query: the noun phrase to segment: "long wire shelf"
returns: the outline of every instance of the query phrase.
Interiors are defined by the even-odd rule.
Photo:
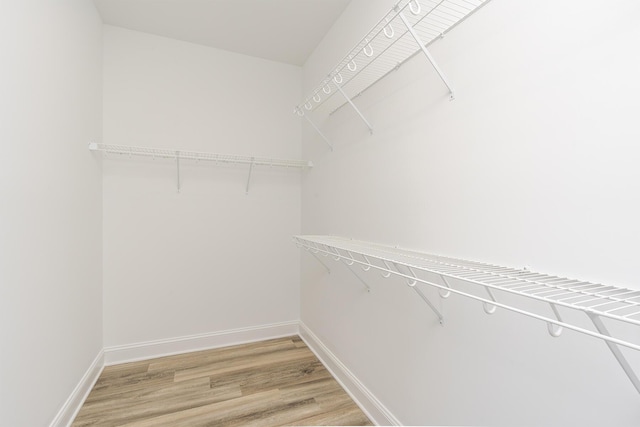
[[[441,38],[491,0],[399,0],[344,57],[335,67],[331,68],[326,77],[294,108],[294,112],[300,116],[309,119],[309,113],[321,109],[328,114],[347,104],[351,104],[372,132],[372,127],[355,105],[352,100],[392,71],[396,69],[418,53],[423,52],[447,87],[452,98],[454,94],[453,88],[426,48],[432,43]]]
[[[249,165],[249,175],[247,180],[246,191],[248,193],[252,170],[254,166],[261,166],[300,169],[304,170],[314,167],[311,161],[271,158],[251,156],[245,156],[169,149],[133,146],[106,144],[91,142],[89,145],[89,150],[111,154],[130,156],[138,156],[165,159],[174,159],[176,162],[178,191],[180,191],[180,160],[204,161],[222,164]]]
[[[316,254],[344,262],[365,286],[370,289],[365,280],[353,269],[353,265],[359,265],[363,271],[379,271],[384,277],[397,276],[403,278],[430,307],[443,324],[445,318],[418,287],[418,283],[437,288],[441,298],[447,298],[453,293],[482,302],[484,311],[492,315],[499,307],[546,322],[549,334],[557,338],[565,328],[603,340],[607,345],[636,389],[640,394],[640,382],[633,369],[617,346],[623,346],[640,352],[640,343],[611,334],[601,319],[605,318],[633,326],[640,326],[640,290],[628,289],[533,272],[528,270],[511,268],[406,250],[379,244],[329,236],[293,236],[294,243],[309,252],[328,269],[327,265]],[[585,313],[594,325],[593,330],[563,319],[559,308],[576,310]],[[523,298],[509,298],[509,302],[499,302],[496,297],[501,292]],[[535,300],[546,304],[529,304],[525,300]],[[550,311],[542,310],[547,303]],[[461,281],[468,286],[459,286]],[[469,291],[469,285],[475,290]]]

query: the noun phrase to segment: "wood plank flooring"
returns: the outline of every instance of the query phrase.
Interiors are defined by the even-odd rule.
[[[160,427],[165,426],[269,426],[292,425],[373,425],[299,337],[295,336],[237,346],[191,353],[107,367],[103,371],[72,425],[73,427],[98,426]]]

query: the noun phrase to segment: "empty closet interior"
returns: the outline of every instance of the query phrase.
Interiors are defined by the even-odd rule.
[[[374,424],[419,425],[640,426],[640,282],[635,271],[640,235],[640,131],[635,123],[640,106],[639,5],[636,1],[376,0],[211,0],[207,1],[135,0],[6,1],[0,14],[0,139],[3,149],[0,158],[0,426],[69,426],[103,367],[175,354],[298,335]]]

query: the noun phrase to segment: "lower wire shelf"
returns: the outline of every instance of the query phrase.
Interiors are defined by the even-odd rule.
[[[640,394],[640,382],[634,370],[620,350],[620,345],[640,352],[640,343],[614,336],[603,323],[603,318],[609,319],[633,326],[640,326],[640,290],[621,288],[523,270],[417,252],[378,244],[331,236],[294,236],[293,241],[299,247],[308,251],[319,261],[328,268],[316,254],[344,262],[355,275],[370,289],[366,282],[353,270],[352,265],[359,265],[363,271],[379,271],[383,277],[397,276],[406,280],[435,313],[443,325],[444,318],[434,305],[416,285],[421,283],[438,289],[440,297],[447,298],[453,293],[482,302],[486,314],[493,314],[499,307],[546,322],[550,335],[559,337],[564,328],[604,340],[607,345],[636,389]],[[529,304],[516,305],[511,300],[507,303],[499,302],[495,296],[496,291],[509,293],[526,299],[539,301],[549,305],[552,314],[532,310]],[[592,330],[562,319],[559,308],[567,308],[585,313],[594,325]],[[475,291],[460,288],[459,282],[472,285]]]

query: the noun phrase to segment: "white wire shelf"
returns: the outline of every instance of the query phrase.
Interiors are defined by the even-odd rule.
[[[640,290],[636,290],[604,285],[523,270],[411,251],[378,244],[328,236],[295,236],[293,239],[297,246],[308,251],[328,269],[327,265],[315,254],[320,254],[345,263],[354,274],[370,289],[365,280],[356,273],[352,266],[359,265],[363,271],[380,271],[384,277],[397,276],[405,279],[429,306],[443,324],[444,317],[418,287],[418,283],[438,288],[440,297],[446,298],[453,293],[482,302],[485,313],[490,314],[501,308],[547,322],[548,332],[555,337],[560,336],[564,328],[604,340],[607,345],[635,387],[640,394],[640,380],[617,346],[623,346],[640,352],[640,343],[612,335],[601,320],[605,318],[633,326],[640,326]],[[559,308],[575,310],[585,313],[594,325],[593,330],[563,320]],[[509,303],[501,303],[495,298],[502,291],[522,298],[509,298]],[[544,311],[545,304],[535,309],[525,300],[536,300],[548,304],[550,310]],[[458,285],[458,281],[473,285],[474,293]],[[520,301],[520,305],[513,304],[513,300]]]
[[[250,180],[253,167],[258,166],[289,168],[305,170],[314,167],[311,161],[296,160],[234,155],[200,152],[158,148],[106,144],[91,142],[89,145],[89,150],[111,154],[130,156],[138,156],[155,158],[174,159],[176,162],[178,191],[180,191],[180,160],[204,161],[221,164],[249,165],[249,176],[247,181],[246,192],[248,193]]]
[[[453,88],[426,49],[432,43],[441,38],[491,0],[400,0],[394,6],[347,54],[308,95],[294,110],[295,113],[308,119],[309,113],[320,109],[328,115],[347,103],[351,104],[372,132],[372,127],[356,107],[352,100],[389,73],[399,67],[416,54],[422,51],[433,66],[449,90],[452,99],[454,94]]]

